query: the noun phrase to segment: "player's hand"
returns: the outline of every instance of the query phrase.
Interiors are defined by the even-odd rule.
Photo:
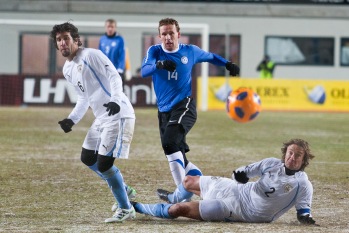
[[[162,61],[157,61],[156,66],[157,69],[163,69],[167,70],[171,72],[175,71],[176,67],[176,63],[172,62],[174,61],[168,60],[164,60]]]
[[[233,171],[234,176],[235,180],[239,182],[244,184],[248,182],[249,180],[249,179],[244,171],[236,171],[238,172]]]
[[[70,119],[67,118],[63,120],[58,122],[65,133],[67,133],[71,131],[72,131],[72,126],[73,128],[74,122]]]
[[[309,214],[303,215],[298,215],[297,213],[297,218],[300,223],[304,224],[315,225],[319,225],[314,223],[316,223],[316,222]]]
[[[235,64],[229,61],[229,62],[226,63],[226,66],[225,66],[231,76],[238,76],[240,72],[240,68]]]
[[[105,107],[106,107],[106,111],[109,112],[108,115],[108,116],[117,114],[117,112],[118,114],[120,110],[120,106],[116,103],[114,102],[110,102],[107,104],[102,105]]]

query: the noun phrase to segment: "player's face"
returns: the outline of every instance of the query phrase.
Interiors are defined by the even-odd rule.
[[[78,49],[78,41],[73,41],[75,40],[71,37],[70,32],[64,32],[60,33],[57,33],[56,36],[56,40],[57,46],[62,55],[62,56],[67,57],[68,60],[72,60],[76,54],[76,53]]]
[[[116,24],[114,23],[106,22],[105,25],[105,29],[106,33],[108,36],[112,36],[116,31]]]
[[[285,165],[288,169],[293,170],[299,170],[301,167],[302,166],[305,153],[303,148],[302,148],[297,145],[293,144],[289,146],[288,146],[285,157]]]
[[[177,32],[176,26],[174,25],[164,25],[159,28],[159,37],[161,40],[166,50],[171,51],[172,51],[178,48],[178,40],[180,36],[180,32]]]

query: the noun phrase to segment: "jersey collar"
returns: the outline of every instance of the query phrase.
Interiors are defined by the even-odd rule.
[[[163,43],[162,42],[161,46],[163,50],[167,53],[174,53],[178,51],[180,46],[180,44],[178,44],[178,48],[172,51],[170,51],[166,50]]]

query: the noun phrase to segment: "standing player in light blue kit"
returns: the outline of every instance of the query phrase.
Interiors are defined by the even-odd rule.
[[[135,121],[135,115],[134,110],[128,98],[122,91],[122,81],[116,69],[108,58],[100,51],[95,49],[80,47],[82,44],[78,30],[73,24],[67,22],[62,24],[54,25],[50,34],[56,49],[60,51],[63,57],[67,58],[63,68],[63,73],[66,80],[74,86],[78,97],[76,105],[68,117],[58,122],[65,133],[72,131],[72,127],[81,120],[90,107],[96,118],[88,131],[82,146],[81,160],[85,165],[106,181],[114,197],[117,204],[114,209],[115,213],[111,218],[107,218],[104,222],[122,222],[128,219],[132,219],[136,216],[135,211],[129,200],[130,191],[125,183],[121,172],[114,164],[115,158],[128,158],[131,141],[133,136]]]
[[[182,184],[172,193],[168,194],[166,201],[174,204],[167,204],[163,203],[153,204],[145,204],[133,202],[134,207],[137,212],[161,218],[172,219],[180,216],[205,221],[248,222],[252,223],[265,222],[271,222],[276,220],[290,209],[295,206],[297,219],[304,224],[316,224],[311,214],[311,208],[313,192],[313,188],[304,169],[308,166],[309,161],[315,157],[311,152],[308,143],[301,139],[292,139],[282,144],[284,145],[281,149],[282,155],[281,159],[273,158],[267,158],[260,161],[239,168],[233,172],[235,180],[227,178],[211,176],[186,176]],[[181,201],[191,198],[193,194],[199,195],[203,199],[199,201],[183,202]],[[259,177],[258,181],[248,182],[250,178],[254,178]]]
[[[151,46],[148,50],[143,62],[141,71],[142,77],[152,76],[155,91],[157,99],[159,127],[162,146],[165,154],[167,157],[174,182],[178,186],[183,180],[186,175],[201,176],[202,174],[199,168],[187,160],[186,153],[190,150],[186,142],[186,136],[195,123],[197,118],[196,103],[192,96],[192,79],[191,74],[193,66],[197,63],[208,62],[218,66],[225,66],[232,76],[239,75],[239,67],[216,54],[205,51],[194,45],[182,44],[179,43],[180,33],[180,28],[178,22],[174,19],[170,18],[166,18],[159,21],[158,31],[162,44]],[[160,197],[168,194],[163,190],[158,188],[158,194]]]

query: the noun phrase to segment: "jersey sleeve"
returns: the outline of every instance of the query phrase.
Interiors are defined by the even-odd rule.
[[[120,36],[119,37],[119,44],[117,52],[113,55],[117,57],[115,57],[115,61],[118,61],[118,66],[116,68],[119,73],[123,73],[124,72],[126,59],[125,54],[126,54],[125,49],[124,39]]]
[[[221,66],[225,66],[225,65],[228,61],[224,58],[220,56],[217,54],[211,52],[207,52],[195,45],[191,45],[194,52],[195,56],[197,59],[196,63],[207,62],[208,62],[214,65]]]
[[[97,74],[99,78],[100,78],[102,83],[104,82],[108,82],[110,86],[109,94],[110,98],[110,101],[113,102],[117,103],[120,105],[122,97],[123,88],[122,87],[122,80],[119,74],[116,70],[116,69],[107,56],[102,53],[102,52],[98,50],[93,50],[95,51],[91,52],[89,57],[90,65],[92,66],[102,74],[100,75]],[[108,89],[104,91],[108,92]]]
[[[156,64],[157,60],[156,55],[156,47],[154,46],[149,47],[149,48],[145,57],[143,60],[141,69],[141,73],[142,77],[148,77],[152,75],[156,69]]]
[[[68,118],[70,119],[76,124],[81,120],[86,113],[89,107],[89,103],[88,102],[83,96],[78,94],[78,97],[77,102],[71,113],[69,114]]]
[[[272,158],[267,158],[257,162],[253,163],[249,165],[238,168],[236,171],[244,171],[246,174],[248,178],[259,177],[263,175],[267,169],[273,168],[273,167],[277,166],[281,166],[282,164],[280,159]]]
[[[301,181],[300,182],[300,190],[298,195],[297,196],[296,200],[295,207],[297,211],[297,215],[304,215],[309,214],[311,217],[311,208],[313,192],[313,187],[311,183],[307,178],[306,174],[304,174],[305,176],[304,175],[305,178]]]

